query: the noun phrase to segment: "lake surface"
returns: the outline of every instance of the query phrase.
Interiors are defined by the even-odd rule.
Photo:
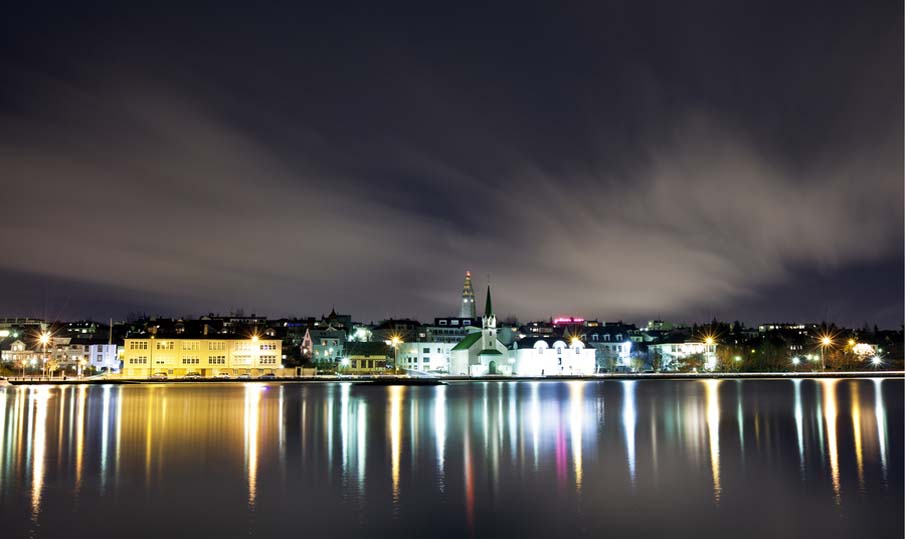
[[[170,384],[130,386],[0,387],[0,525],[4,537],[264,537],[387,536],[492,537],[842,537],[899,538],[903,537],[903,383],[901,379],[803,380],[572,381],[457,383],[436,387],[367,387],[341,383]]]

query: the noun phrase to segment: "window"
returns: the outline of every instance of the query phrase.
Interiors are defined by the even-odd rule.
[[[240,351],[251,351],[252,347],[251,343],[247,342],[236,342],[235,345],[235,350]]]
[[[424,347],[423,349],[423,353],[428,354],[430,353],[430,348],[428,347]]]
[[[182,360],[182,364],[185,365],[196,365],[200,363],[200,361],[198,357],[183,357]]]
[[[225,342],[221,341],[212,341],[208,343],[208,349],[211,351],[221,351],[225,350]]]
[[[199,350],[200,346],[199,347],[199,342],[195,341],[182,341],[182,351],[195,351]]]
[[[232,359],[233,359],[233,363],[238,364],[249,364],[251,359],[249,355],[234,355]]]
[[[265,350],[276,350],[278,346],[274,343],[265,343],[260,345],[260,350],[264,351]]]
[[[175,350],[175,343],[172,341],[156,341],[156,350]]]
[[[575,350],[576,355],[579,355],[581,351],[581,349],[577,346],[574,348]]]
[[[265,356],[261,356],[259,359],[259,363],[265,365],[275,365],[276,363],[276,359],[277,359],[275,355],[269,355]]]
[[[148,350],[148,341],[130,341],[130,345],[129,350]]]
[[[448,325],[447,324],[447,321],[445,320],[439,320],[439,325],[444,326]]]
[[[423,357],[422,360],[423,363],[428,363],[430,362],[430,358],[428,357]]]
[[[136,365],[146,365],[149,359],[145,356],[137,356],[139,357],[130,358],[129,363],[129,364]]]
[[[226,361],[226,357],[222,355],[218,355],[220,356],[211,356],[209,359],[209,364],[214,365],[225,365]]]

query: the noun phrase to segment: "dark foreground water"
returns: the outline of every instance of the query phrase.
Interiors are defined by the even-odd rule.
[[[0,388],[0,529],[3,537],[271,537],[379,536],[502,537],[844,537],[903,537],[903,384],[901,380],[519,382],[454,383],[444,387],[365,387],[346,384],[242,384]]]

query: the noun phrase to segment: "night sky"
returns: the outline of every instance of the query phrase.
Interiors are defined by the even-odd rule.
[[[214,2],[203,8],[174,3],[28,3],[6,6],[0,25],[0,174],[4,202],[0,211],[0,316],[31,315],[63,319],[123,317],[132,312],[183,315],[236,310],[276,316],[347,312],[360,321],[456,314],[465,269],[472,270],[481,297],[490,274],[498,316],[517,315],[522,321],[562,314],[639,322],[656,317],[674,320],[821,321],[899,327],[903,316],[903,10],[901,0],[865,2],[522,2],[489,6],[422,2],[388,8],[381,2],[316,9],[304,3]]]

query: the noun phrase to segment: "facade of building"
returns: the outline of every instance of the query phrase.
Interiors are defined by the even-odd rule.
[[[587,345],[578,338],[574,338],[568,343],[561,339],[537,338],[526,338],[513,344],[509,354],[509,358],[514,374],[521,376],[585,375],[590,375],[596,372],[595,350]]]
[[[334,365],[338,362],[345,356],[345,352],[344,348],[347,340],[347,335],[345,330],[329,326],[324,329],[318,329],[310,330],[311,348],[312,348],[311,359],[317,364],[323,365],[330,364]]]
[[[14,368],[21,368],[23,363],[28,366],[41,366],[41,351],[29,350],[26,345],[22,340],[15,340],[10,345],[9,349],[0,352],[0,358],[2,362]]]
[[[91,367],[98,371],[111,372],[120,372],[119,350],[121,348],[115,344],[90,344],[88,347],[88,360]]]
[[[450,353],[457,343],[445,342],[414,342],[400,344],[398,348],[399,367],[403,369],[436,373],[445,373],[449,371]]]
[[[650,356],[659,354],[659,362],[661,370],[678,370],[689,358],[698,357],[702,360],[702,368],[706,370],[713,370],[716,365],[716,354],[717,344],[697,341],[687,341],[685,342],[666,343],[648,344],[648,351]]]
[[[341,372],[344,374],[381,374],[385,372],[387,364],[392,360],[392,348],[381,342],[348,342],[345,351],[347,355],[341,362]]]
[[[478,332],[469,333],[466,337],[451,349],[449,374],[456,375],[482,376],[489,374],[509,375],[513,372],[508,360],[508,351],[503,343],[497,337],[496,317],[493,312],[490,289],[488,285],[484,314],[482,321],[482,329]]]
[[[277,339],[225,339],[201,337],[197,338],[127,338],[124,345],[122,373],[124,377],[133,377],[140,378],[159,373],[172,377],[180,377],[190,373],[197,373],[206,377],[227,374],[231,376],[242,374],[258,375],[268,373],[275,373],[282,365],[282,354],[281,341]]]
[[[459,318],[476,318],[475,296],[472,284],[470,271],[466,271],[465,281],[463,287]]]

